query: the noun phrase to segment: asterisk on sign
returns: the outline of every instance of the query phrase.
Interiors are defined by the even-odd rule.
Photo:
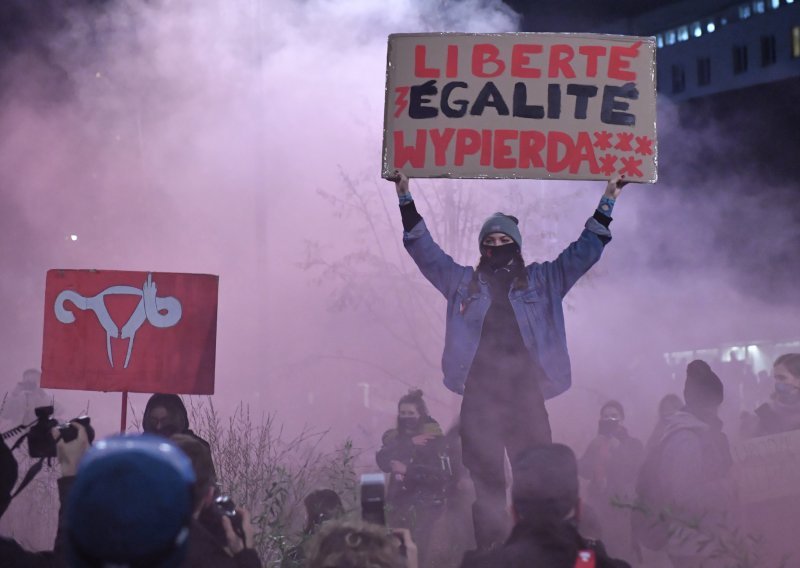
[[[635,135],[632,133],[620,132],[622,133],[617,133],[618,142],[615,146],[615,148],[621,151],[632,151],[633,149],[631,144]]]
[[[599,149],[604,151],[608,149],[612,146],[611,141],[613,134],[606,131],[600,132],[594,132],[595,141],[593,145]]]
[[[637,146],[635,152],[642,155],[653,155],[653,150],[652,146],[653,144],[653,140],[646,136],[637,136],[636,139]]]
[[[615,173],[616,169],[617,156],[610,154],[606,154],[600,157],[600,169],[603,174],[607,176],[611,176]]]
[[[620,174],[632,177],[642,177],[643,175],[639,167],[642,163],[642,159],[637,159],[634,157],[627,158],[622,156],[621,161],[623,165],[619,172]]]

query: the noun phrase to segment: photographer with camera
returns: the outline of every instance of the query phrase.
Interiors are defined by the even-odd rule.
[[[18,568],[50,568],[53,564],[52,552],[33,552],[25,550],[13,538],[0,537],[0,566],[7,568],[11,567]],[[0,518],[4,514],[12,499],[12,494],[18,478],[18,465],[10,449],[2,438],[0,441]]]
[[[376,462],[383,471],[389,474],[387,502],[390,526],[409,528],[419,550],[421,564],[425,563],[428,553],[428,545],[433,525],[444,509],[446,489],[450,474],[443,433],[438,423],[429,415],[421,390],[413,390],[401,398],[398,404],[397,427],[384,433],[382,440],[382,448],[376,453]]]
[[[597,515],[602,526],[602,536],[610,552],[626,558],[635,558],[637,554],[632,538],[630,526],[630,513],[628,509],[611,505],[614,498],[632,503],[635,495],[636,477],[644,457],[644,447],[641,441],[630,436],[624,425],[625,415],[623,405],[614,399],[605,403],[601,408],[597,435],[592,441],[579,461],[579,470],[581,477],[589,481],[586,495],[587,503]]]
[[[78,423],[73,425],[78,434],[70,441],[64,441],[58,428],[52,430],[53,438],[58,440],[57,450],[62,476],[58,481],[61,508],[54,552],[57,567],[81,568],[94,566],[123,565],[133,568],[177,568],[183,565],[192,511],[192,490],[195,478],[190,461],[180,449],[160,438],[148,435],[115,436],[102,440],[92,447],[85,427]]]
[[[250,513],[244,508],[235,506],[228,497],[215,497],[215,487],[216,477],[209,449],[202,441],[190,434],[178,434],[171,436],[170,440],[189,457],[197,479],[192,488],[194,504],[188,542],[188,550],[185,564],[186,568],[260,568],[262,564],[254,548],[254,528],[250,521]]]

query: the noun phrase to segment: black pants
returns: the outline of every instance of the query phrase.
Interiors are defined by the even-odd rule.
[[[444,504],[440,502],[434,502],[433,498],[401,498],[389,501],[389,521],[391,526],[395,528],[407,528],[411,533],[412,538],[418,549],[418,560],[419,566],[427,566],[431,553],[431,543],[430,538],[432,534],[434,524],[444,511]]]
[[[505,453],[508,454],[513,473],[517,456],[525,449],[536,444],[551,443],[552,439],[549,420],[535,367],[527,366],[523,368],[485,376],[485,372],[471,373],[467,382],[460,413],[460,424],[464,464],[469,471],[475,488],[476,500],[472,508],[476,543],[478,548],[485,549],[504,542],[509,534],[511,524],[506,505]]]

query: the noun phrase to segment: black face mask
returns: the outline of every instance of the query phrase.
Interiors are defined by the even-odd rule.
[[[486,260],[489,267],[494,270],[501,268],[507,265],[515,258],[519,251],[519,246],[513,242],[504,245],[496,246],[483,246],[482,249],[483,255]]]
[[[414,431],[418,426],[420,422],[420,418],[406,417],[398,417],[398,425],[399,429],[406,431]]]

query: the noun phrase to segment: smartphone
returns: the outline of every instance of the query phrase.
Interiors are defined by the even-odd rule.
[[[375,474],[362,474],[360,480],[360,488],[362,519],[367,522],[383,526],[386,526],[385,507],[385,476],[381,473]]]

